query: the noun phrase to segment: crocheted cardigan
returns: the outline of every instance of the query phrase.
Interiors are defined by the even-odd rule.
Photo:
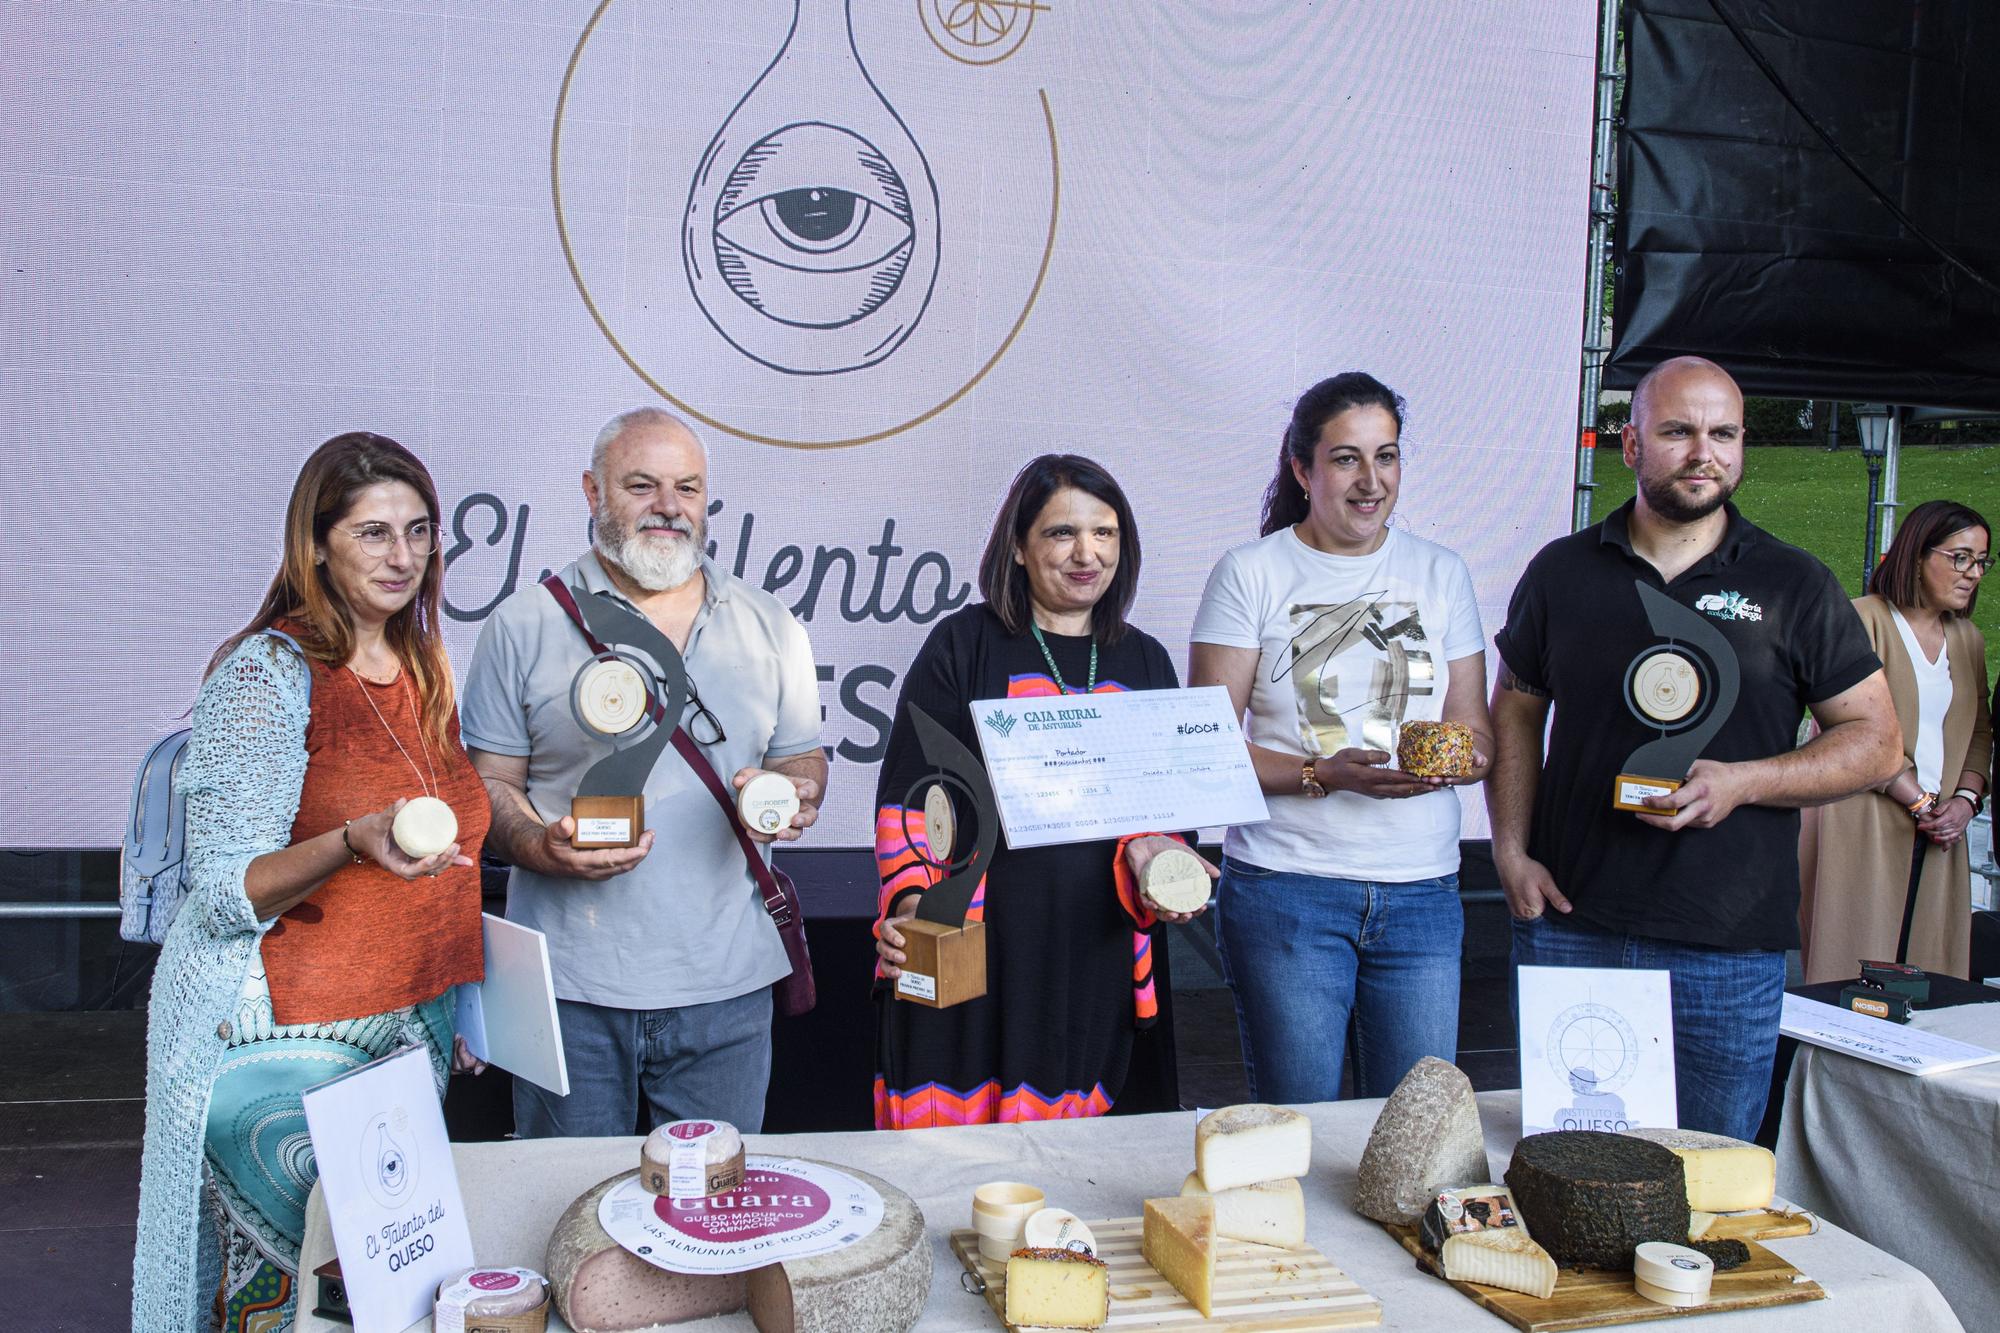
[[[153,1333],[200,1333],[210,1327],[211,1304],[220,1280],[220,1248],[202,1201],[203,1139],[212,1090],[239,997],[269,923],[259,921],[243,890],[246,868],[259,856],[288,846],[308,764],[304,741],[310,714],[308,669],[288,648],[264,635],[247,637],[203,684],[194,710],[191,736],[178,781],[186,796],[186,896],[161,946],[149,1007],[146,1117],[133,1281],[133,1328]]]

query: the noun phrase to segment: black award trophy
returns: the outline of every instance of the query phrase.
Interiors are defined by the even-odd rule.
[[[644,830],[645,783],[685,709],[689,693],[683,658],[671,641],[648,620],[589,593],[573,593],[577,608],[604,649],[580,667],[573,678],[570,695],[571,713],[587,736],[610,743],[615,749],[586,772],[572,801],[573,846],[580,849],[634,847]]]
[[[1625,670],[1624,700],[1635,718],[1660,735],[1632,752],[1615,778],[1613,806],[1622,811],[1647,812],[1646,798],[1670,793],[1682,786],[1689,768],[1726,723],[1738,698],[1741,671],[1732,645],[1706,618],[1639,580],[1634,583],[1652,630],[1663,640],[1641,650]]]
[[[921,750],[936,771],[912,784],[903,801],[904,834],[920,860],[946,876],[921,894],[915,917],[902,925],[906,958],[894,991],[899,999],[934,1008],[945,1008],[986,994],[986,945],[983,920],[966,921],[971,900],[992,857],[998,838],[997,802],[982,765],[966,747],[919,707],[910,710]],[[959,825],[957,799],[969,804],[974,826],[974,846],[964,857],[952,857]],[[909,835],[908,812],[921,790],[928,851]]]

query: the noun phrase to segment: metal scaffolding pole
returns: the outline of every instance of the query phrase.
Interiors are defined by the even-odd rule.
[[[1608,348],[1605,314],[1604,281],[1613,220],[1618,62],[1619,0],[1600,0],[1595,119],[1593,129],[1589,228],[1574,500],[1573,529],[1582,529],[1590,524],[1602,367]]]

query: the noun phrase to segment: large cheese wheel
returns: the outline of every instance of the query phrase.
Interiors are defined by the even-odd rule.
[[[759,1333],[851,1333],[855,1330],[901,1333],[915,1325],[929,1293],[932,1259],[922,1214],[912,1199],[889,1183],[854,1168],[829,1164],[875,1189],[883,1199],[884,1215],[879,1227],[856,1243],[831,1253],[776,1263],[748,1274],[711,1276],[668,1273],[627,1252],[606,1234],[597,1219],[603,1195],[635,1173],[621,1173],[593,1187],[566,1210],[550,1238],[546,1266],[559,1312],[576,1333],[651,1333],[688,1320],[748,1308]]]

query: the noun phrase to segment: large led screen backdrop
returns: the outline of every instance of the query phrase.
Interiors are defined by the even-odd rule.
[[[444,497],[452,649],[462,674],[484,615],[586,544],[579,478],[596,427],[623,407],[662,402],[694,420],[711,453],[715,559],[793,605],[816,646],[834,778],[819,845],[861,845],[899,674],[937,618],[971,599],[976,557],[1005,483],[1035,452],[1082,451],[1108,464],[1132,494],[1147,551],[1136,619],[1181,659],[1196,599],[1217,555],[1251,536],[1292,397],[1325,373],[1365,367],[1407,395],[1409,456],[1398,522],[1457,547],[1473,568],[1489,638],[1528,554],[1566,526],[1581,307],[1596,7],[1571,0],[1380,0],[1342,3],[936,0],[410,0],[373,4],[59,2],[1,6],[0,419],[9,462],[0,500],[1,845],[112,845],[138,755],[189,706],[207,653],[250,612],[275,563],[283,500],[303,455],[334,432],[363,427],[402,439],[430,462]]]

